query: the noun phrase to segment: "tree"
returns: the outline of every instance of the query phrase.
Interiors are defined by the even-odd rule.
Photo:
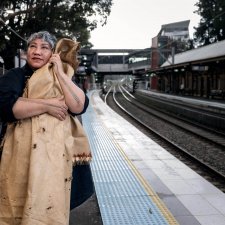
[[[15,0],[1,0],[0,5],[0,11],[1,15],[0,24],[0,54],[3,58],[6,64],[6,68],[10,68],[13,67],[13,59],[16,53],[17,49],[25,47],[25,40],[32,33],[42,30],[46,30],[58,37],[64,37],[75,38],[80,42],[82,47],[89,48],[93,46],[89,41],[91,31],[97,27],[99,21],[101,25],[105,25],[107,21],[107,18],[111,12],[112,0],[67,0],[63,1],[59,0],[21,0],[23,1]],[[10,10],[14,13],[9,13],[8,10]]]
[[[201,45],[207,45],[215,42],[220,41],[225,39],[225,1],[223,0],[199,0],[199,2],[195,4],[198,8],[195,12],[196,13],[201,16],[200,22],[198,26],[199,27],[195,27],[194,40]]]

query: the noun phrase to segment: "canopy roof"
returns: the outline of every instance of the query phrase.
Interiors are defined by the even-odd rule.
[[[225,40],[205,46],[190,50],[186,51],[181,53],[175,54],[174,59],[174,64],[172,65],[175,65],[193,62],[198,61],[207,61],[213,59],[224,57],[225,59]],[[161,65],[161,68],[169,66],[171,66],[172,59],[171,55],[166,62]]]

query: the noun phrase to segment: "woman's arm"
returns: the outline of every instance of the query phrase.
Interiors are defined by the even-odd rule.
[[[14,115],[16,119],[23,119],[28,118],[39,115],[45,113],[47,113],[55,117],[60,120],[64,120],[66,118],[68,107],[66,106],[64,98],[60,98],[42,99],[31,99],[20,97],[15,103],[12,109]]]
[[[83,111],[85,102],[85,95],[82,89],[81,89],[76,85],[73,82],[68,76],[64,73],[62,63],[59,54],[53,54],[49,62],[54,64],[54,70],[56,73],[60,84],[64,94],[66,104],[71,112],[74,113],[78,114]]]

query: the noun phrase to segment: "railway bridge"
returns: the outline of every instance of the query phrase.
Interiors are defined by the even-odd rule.
[[[148,49],[81,49],[80,54],[80,59],[81,63],[79,68],[78,73],[87,72],[93,72],[101,76],[108,75],[137,74],[144,74],[150,69],[150,65],[151,49],[147,48]]]

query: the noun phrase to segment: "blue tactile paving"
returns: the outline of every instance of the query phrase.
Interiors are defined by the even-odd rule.
[[[98,118],[91,104],[89,106],[87,112],[82,117],[82,122],[88,136],[93,155],[93,159],[91,166],[96,193],[102,218],[104,225],[169,225],[161,212],[152,200],[142,185],[129,166],[127,162],[118,149],[118,148],[108,130],[106,129]]]

